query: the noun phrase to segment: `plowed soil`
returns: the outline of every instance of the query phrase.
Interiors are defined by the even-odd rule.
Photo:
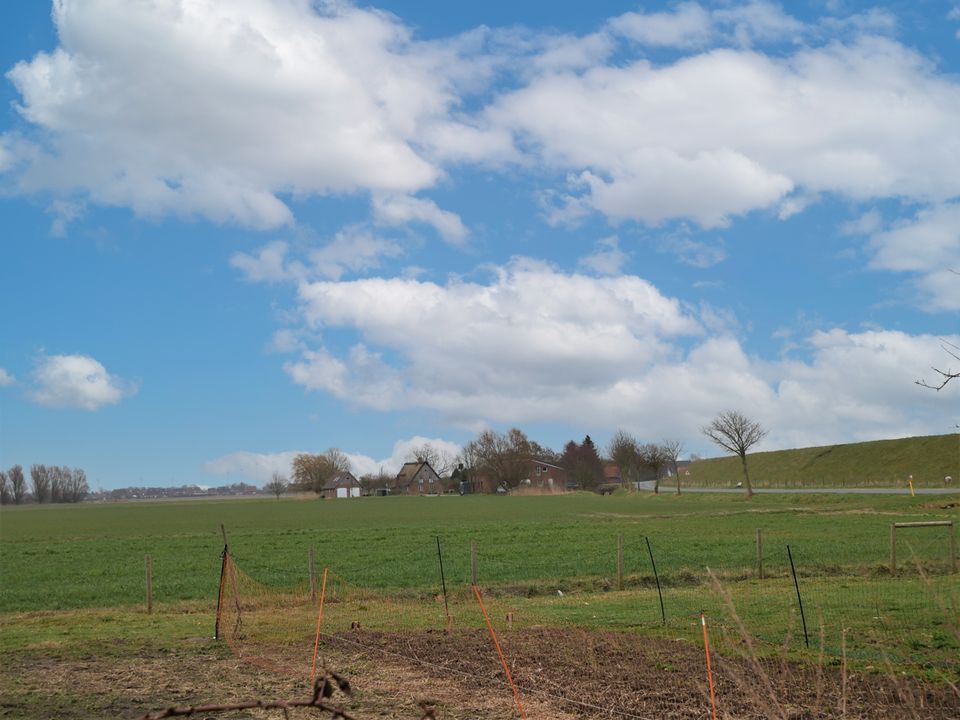
[[[224,645],[200,638],[191,645],[160,650],[117,646],[91,657],[55,659],[26,654],[8,659],[0,675],[0,716],[15,718],[135,718],[173,706],[248,700],[308,699],[309,657],[272,669],[232,656]],[[527,718],[570,720],[582,718],[702,719],[711,717],[710,695],[703,648],[686,642],[646,638],[635,634],[539,629],[504,633],[501,644]],[[351,718],[506,719],[520,717],[516,702],[489,636],[479,630],[389,634],[360,630],[326,638],[321,648],[322,662],[351,679],[353,695],[333,697]],[[883,668],[845,675],[836,667],[802,667],[792,663],[754,659],[745,647],[742,657],[712,656],[718,718],[783,718],[798,719],[831,718],[954,720],[960,716],[960,692],[948,682],[923,682]],[[223,718],[283,718],[282,711],[251,710],[193,716]],[[290,710],[290,718],[330,717],[315,710]]]

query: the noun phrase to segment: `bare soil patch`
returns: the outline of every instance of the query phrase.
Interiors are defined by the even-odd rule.
[[[248,700],[303,699],[309,698],[309,652],[298,651],[280,671],[234,658],[223,645],[200,639],[173,649],[117,645],[86,657],[57,658],[25,653],[6,657],[0,680],[0,716],[25,719],[133,718],[171,706]],[[529,718],[552,720],[583,718],[703,719],[711,715],[703,649],[685,642],[649,638],[627,633],[592,632],[573,629],[532,629],[504,633],[502,643]],[[351,679],[354,696],[339,698],[354,718],[421,718],[430,707],[438,720],[507,719],[517,717],[512,695],[489,637],[481,631],[464,630],[390,634],[360,630],[326,638],[321,650],[324,662]],[[945,720],[960,717],[960,694],[948,683],[924,683],[890,671],[849,674],[845,692],[839,668],[804,667],[794,663],[713,656],[717,704],[720,718],[787,718],[791,720],[833,718]],[[283,718],[282,712],[253,710],[215,716],[219,718]],[[291,710],[290,718],[323,717],[317,710]]]

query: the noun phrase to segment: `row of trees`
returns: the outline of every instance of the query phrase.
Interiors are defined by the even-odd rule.
[[[0,501],[4,504],[20,504],[30,498],[39,503],[74,503],[82,501],[90,492],[85,472],[78,468],[71,469],[65,466],[48,466],[37,464],[30,467],[30,481],[32,493],[28,494],[27,484],[22,467],[14,464],[8,471],[0,471]]]
[[[513,428],[505,432],[484,430],[464,446],[460,456],[453,456],[427,443],[411,449],[406,460],[426,460],[441,478],[450,478],[453,483],[478,477],[487,478],[494,486],[506,489],[515,488],[529,477],[531,459],[556,464],[565,469],[571,482],[581,489],[594,489],[605,482],[604,467],[607,463],[616,464],[624,484],[632,487],[642,479],[653,480],[655,492],[659,492],[661,479],[667,469],[677,478],[677,494],[681,492],[678,464],[685,444],[677,439],[665,439],[659,442],[643,442],[622,429],[616,432],[603,457],[588,434],[580,443],[570,440],[559,453],[532,440],[520,429]],[[351,470],[349,459],[338,449],[332,448],[320,454],[298,454],[293,461],[291,482],[277,472],[266,486],[267,491],[279,496],[288,489],[320,493],[324,485],[337,475]],[[749,498],[753,494],[747,466],[747,451],[767,434],[757,422],[736,411],[726,411],[717,415],[702,431],[711,441],[741,458],[745,481],[745,492]],[[392,478],[382,473],[364,476],[359,481],[368,490],[388,485]]]

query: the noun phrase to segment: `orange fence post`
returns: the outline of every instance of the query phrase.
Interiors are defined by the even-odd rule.
[[[316,629],[315,640],[312,663],[311,676],[311,683],[314,682],[316,675],[316,666],[321,628],[323,616],[325,599],[325,595],[328,573],[328,569],[326,566],[323,571],[321,593]]]
[[[514,682],[500,645],[496,634],[484,605],[479,589],[477,585],[473,585],[472,588],[477,599],[484,617],[506,676],[511,687],[516,705],[520,716],[523,720],[527,720],[524,710],[519,694],[518,690]]]
[[[707,625],[704,613],[702,611],[700,615],[703,632],[706,659],[707,671],[709,685],[712,716],[712,720],[717,720],[717,714],[715,698],[714,683],[712,675]]]

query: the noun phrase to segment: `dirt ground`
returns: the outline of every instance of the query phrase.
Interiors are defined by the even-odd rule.
[[[21,719],[135,718],[170,707],[260,699],[308,700],[309,653],[270,666],[235,657],[225,645],[199,639],[175,648],[134,647],[117,644],[84,658],[24,654],[6,658],[0,676],[0,716]],[[502,644],[527,717],[548,720],[607,718],[674,720],[711,718],[710,695],[702,648],[685,642],[653,639],[632,634],[549,629],[506,632]],[[489,635],[473,630],[390,634],[360,630],[327,638],[321,647],[322,662],[351,679],[353,695],[332,698],[356,719],[434,717],[438,720],[506,719],[520,717]],[[848,674],[845,685],[837,667],[802,667],[787,662],[756,661],[748,653],[736,658],[712,656],[718,718],[787,718],[791,720],[833,718],[954,720],[960,716],[960,691],[948,682],[926,684],[891,671]],[[284,718],[282,711],[250,710],[219,714],[194,714],[194,718]],[[330,717],[314,709],[290,710],[289,718]]]

